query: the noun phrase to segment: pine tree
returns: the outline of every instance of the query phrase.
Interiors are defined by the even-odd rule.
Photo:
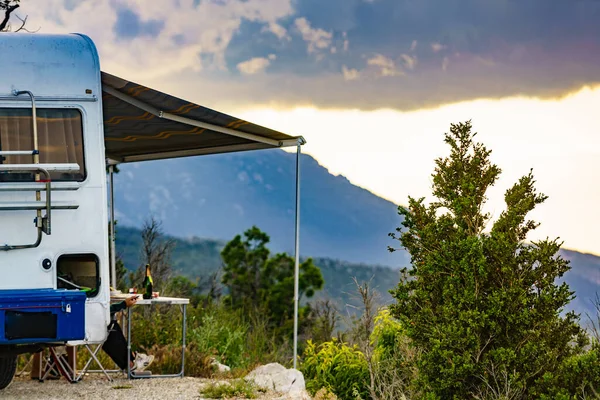
[[[505,193],[506,208],[487,231],[492,216],[483,212],[487,191],[497,180],[502,170],[490,161],[491,151],[473,140],[476,134],[471,132],[471,122],[452,124],[444,140],[450,147],[450,156],[436,160],[432,193],[435,199],[427,205],[424,198],[409,198],[409,208],[399,207],[399,214],[403,216],[402,228],[391,234],[411,255],[412,268],[403,270],[404,277],[392,293],[397,302],[391,306],[392,314],[402,322],[413,344],[423,351],[418,363],[420,388],[425,388],[426,398],[453,399],[473,398],[490,390],[509,390],[518,398],[539,398],[543,377],[555,371],[567,357],[579,352],[583,343],[577,315],[573,313],[559,314],[574,296],[565,283],[558,285],[555,280],[569,270],[569,263],[558,255],[561,243],[550,239],[526,243],[527,234],[539,225],[527,218],[527,214],[548,197],[537,192],[532,172],[524,176]]]
[[[270,240],[269,235],[254,226],[243,233],[244,237],[238,235],[225,246],[221,254],[224,263],[222,281],[229,293],[225,300],[236,308],[243,308],[247,310],[256,309],[264,312],[270,327],[277,331],[286,332],[292,332],[294,307],[293,299],[295,266],[294,258],[285,253],[280,253],[272,256],[267,246]],[[323,289],[324,281],[320,268],[315,265],[312,259],[308,258],[299,265],[299,302],[313,297],[317,291]],[[299,307],[300,323],[307,322],[311,309],[310,303]],[[301,333],[304,326],[300,326]]]

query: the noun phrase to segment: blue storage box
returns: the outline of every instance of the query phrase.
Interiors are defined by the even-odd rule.
[[[82,340],[85,336],[85,311],[86,293],[79,291],[60,289],[56,290],[48,289],[32,289],[28,290],[0,290],[0,345],[54,342],[61,342],[73,340]]]

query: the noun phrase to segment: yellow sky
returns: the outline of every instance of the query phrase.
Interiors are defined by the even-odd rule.
[[[369,112],[354,110],[321,110],[314,108],[281,109],[259,108],[234,111],[239,117],[292,134],[304,135],[308,142],[302,150],[313,156],[332,173],[345,175],[350,181],[398,204],[406,204],[408,196],[430,196],[431,180],[435,158],[448,154],[448,148],[443,142],[443,133],[449,129],[450,123],[471,119],[479,140],[492,150],[492,159],[503,171],[498,183],[488,194],[488,210],[496,216],[503,210],[503,192],[532,167],[538,190],[548,195],[549,199],[530,215],[542,224],[528,239],[560,237],[565,243],[564,247],[600,255],[600,213],[597,209],[600,198],[600,87],[583,89],[562,99],[546,100],[527,98],[510,98],[499,100],[482,100],[453,104],[434,109],[406,113],[393,110],[381,110]]]

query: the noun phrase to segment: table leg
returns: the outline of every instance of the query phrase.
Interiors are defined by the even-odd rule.
[[[181,367],[180,376],[183,377],[184,375],[185,360],[186,340],[186,315],[187,305],[183,303],[182,318],[182,363]]]
[[[131,355],[131,308],[127,310],[127,320],[128,318],[127,326],[127,336],[128,334],[127,341],[127,373],[128,379],[132,379],[131,372],[131,368],[130,364],[131,360],[130,361]]]

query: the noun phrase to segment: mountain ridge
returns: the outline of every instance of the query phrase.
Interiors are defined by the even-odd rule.
[[[353,263],[341,260],[321,257],[313,257],[314,264],[320,267],[325,280],[324,290],[316,294],[315,299],[332,299],[340,311],[350,311],[348,305],[355,303],[352,293],[356,292],[353,278],[356,277],[359,283],[371,281],[371,286],[379,292],[379,304],[390,304],[393,300],[389,292],[399,283],[400,275],[398,270],[387,266]],[[168,235],[164,238],[174,240],[174,246],[172,258],[174,272],[185,276],[194,281],[207,282],[212,274],[219,271],[222,266],[220,252],[227,242],[223,240],[192,238],[176,238]],[[590,255],[567,249],[560,249],[560,255],[571,262],[571,268],[559,282],[566,282],[576,294],[576,298],[571,302],[565,311],[574,311],[581,314],[581,322],[585,324],[587,320],[587,315],[596,316],[593,301],[600,290],[600,257]],[[119,226],[116,235],[117,252],[128,270],[132,271],[141,266],[140,253],[142,241],[140,229]]]
[[[125,164],[119,166],[121,172],[115,175],[115,204],[119,230],[127,226],[139,229],[151,214],[162,222],[165,233],[171,236],[189,240],[178,242],[181,253],[179,269],[192,274],[218,268],[218,247],[255,225],[271,237],[270,249],[274,252],[294,253],[295,217],[295,179],[296,155],[282,150],[262,150],[255,151]],[[410,266],[410,257],[404,249],[390,254],[387,248],[399,244],[388,236],[400,226],[402,221],[396,204],[352,183],[343,175],[333,175],[313,157],[303,154],[301,160],[300,252],[302,257],[320,258],[335,271],[336,266],[352,268],[362,264],[367,269],[374,265],[391,269],[388,276],[388,270],[377,270],[386,279],[396,279],[398,269]],[[566,280],[574,285],[581,297],[574,300],[574,308],[593,312],[590,300],[594,297],[600,286],[600,256],[565,249],[560,253],[574,265]],[[183,261],[187,257],[195,261],[195,266]]]
[[[163,222],[166,233],[181,237],[203,237],[227,240],[239,232],[255,225],[271,235],[273,248],[278,251],[292,252],[294,248],[295,184],[295,154],[277,150],[264,150],[252,152],[165,160],[121,165],[121,172],[115,176],[115,201],[116,217],[122,225],[140,227],[151,213]],[[401,220],[397,212],[397,205],[353,184],[343,175],[334,176],[311,156],[302,155],[301,168],[300,244],[302,253],[370,264],[374,263],[398,268],[406,265],[408,259],[388,252],[386,248],[394,242],[387,236],[399,226]]]

